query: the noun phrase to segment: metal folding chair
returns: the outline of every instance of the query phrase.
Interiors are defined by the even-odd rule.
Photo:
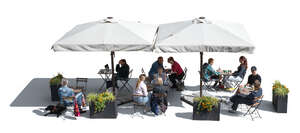
[[[208,90],[216,91],[215,88],[214,90],[212,84],[218,81],[218,79],[212,79],[208,80],[208,81],[202,78],[203,84],[203,88],[204,86],[203,90],[204,88],[206,92]],[[201,75],[200,71],[198,71],[200,75]]]
[[[145,118],[141,115],[139,114],[141,113],[137,113],[137,110],[140,108],[144,109],[143,110],[143,114],[146,113],[146,104],[141,104],[134,101],[133,102],[133,110],[132,117],[137,116],[143,118]]]
[[[258,109],[261,104],[262,104],[262,100],[264,96],[263,94],[261,97],[255,98],[255,103],[251,105],[249,105],[247,106],[248,110],[247,111],[244,115],[244,116],[249,115],[250,115],[252,120],[254,120],[255,117],[253,116],[254,114],[258,115],[259,118],[262,118],[260,114],[259,113]]]
[[[184,87],[184,81],[185,81],[188,69],[185,67],[184,70],[184,75],[182,79],[178,82],[180,86],[180,87]]]
[[[124,88],[126,88],[129,93],[131,89],[132,91],[133,89],[134,88],[130,85],[129,81],[131,80],[132,74],[133,69],[132,68],[129,72],[129,77],[127,78],[122,79],[124,78],[122,78],[118,80],[122,83],[122,87],[121,85],[120,90]]]

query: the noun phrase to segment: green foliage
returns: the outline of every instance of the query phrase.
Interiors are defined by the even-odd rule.
[[[93,102],[94,103],[95,113],[98,112],[100,112],[104,110],[106,106],[106,104],[115,100],[115,96],[112,94],[114,93],[108,92],[107,91],[99,94],[93,93],[88,94],[87,99],[87,100],[89,103]]]
[[[62,74],[58,73],[58,75],[50,79],[50,85],[59,85],[60,84],[62,79],[64,78]]]
[[[276,96],[284,96],[288,94],[289,93],[289,89],[284,85],[279,82],[281,81],[276,80],[272,87],[273,91]]]
[[[200,111],[204,111],[205,110],[209,111],[209,112],[213,110],[213,108],[217,108],[218,106],[219,100],[217,98],[213,97],[205,96],[201,96],[203,97],[196,97],[194,98],[194,102],[198,103],[198,107],[196,108]]]

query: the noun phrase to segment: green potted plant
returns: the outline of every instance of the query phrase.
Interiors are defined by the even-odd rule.
[[[51,91],[51,100],[53,101],[57,101],[59,100],[58,91],[58,90],[61,86],[61,80],[64,78],[62,74],[58,73],[58,75],[54,76],[56,77],[51,78],[49,82]]]
[[[278,113],[287,113],[288,96],[289,90],[286,86],[280,83],[281,82],[277,80],[273,83],[272,90],[272,95],[273,93],[272,100],[273,106]]]
[[[214,97],[204,96],[200,97],[195,97],[193,101],[193,120],[212,120],[219,121],[220,119],[220,103],[218,99]]]
[[[117,116],[117,106],[115,100],[116,99],[112,92],[105,91],[105,92],[99,94],[93,93],[88,94],[87,96],[87,100],[89,104],[90,116],[90,118],[116,118]]]

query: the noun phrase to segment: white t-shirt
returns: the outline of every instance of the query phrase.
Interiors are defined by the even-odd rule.
[[[140,95],[147,96],[148,95],[146,83],[145,85],[144,81],[141,81],[138,87],[139,88],[134,89],[134,93],[132,94],[136,95]]]

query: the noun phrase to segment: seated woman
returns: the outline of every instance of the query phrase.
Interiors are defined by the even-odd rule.
[[[246,73],[247,67],[248,69],[247,63],[248,65],[246,57],[242,56],[239,59],[240,64],[237,71],[236,71],[229,76],[224,77],[223,82],[226,88],[232,88],[235,86],[231,83],[233,82],[237,82],[240,81],[240,83],[243,79]]]
[[[246,86],[252,87],[253,86],[255,81],[258,80],[261,84],[261,77],[257,72],[257,68],[254,66],[252,66],[251,69],[251,75],[248,76],[248,80]]]
[[[74,104],[74,100],[75,98],[78,105],[80,112],[80,113],[84,113],[86,111],[82,111],[81,105],[82,107],[83,103],[82,101],[83,97],[83,93],[78,90],[75,90],[71,88],[68,87],[68,80],[64,79],[62,79],[62,87],[58,89],[58,93],[60,100],[60,104],[66,106],[73,106]],[[76,93],[78,94],[75,94]]]
[[[118,62],[120,63],[116,65],[116,72],[117,72],[116,77],[117,81],[119,79],[127,79],[129,75],[129,70],[130,68],[125,59],[122,59]]]
[[[145,79],[145,75],[143,74],[142,73],[139,77],[139,78],[136,84],[136,89],[134,89],[133,94],[133,101],[143,105],[146,105],[149,109],[150,107],[150,102],[151,94],[149,93],[148,92],[146,84],[144,83]]]
[[[230,98],[230,100],[233,104],[232,106],[232,110],[229,110],[230,113],[235,113],[237,109],[239,104],[244,104],[251,105],[255,103],[255,98],[261,97],[262,95],[262,90],[260,82],[257,79],[254,84],[254,91],[248,92],[250,91],[245,91],[241,93],[241,92],[237,94],[236,94]]]
[[[168,59],[168,63],[172,64],[171,65],[171,75],[170,73],[169,78],[172,83],[173,84],[171,88],[176,88],[178,92],[179,91],[183,91],[180,89],[179,89],[176,83],[176,80],[180,80],[184,77],[184,73],[181,67],[178,62],[175,61],[173,57],[169,57]]]
[[[213,63],[214,65],[214,60],[213,58],[209,58],[208,61],[208,63],[205,63],[203,67],[204,75],[204,79],[205,81],[209,81],[213,79],[217,79],[219,81],[215,81],[217,82],[213,85],[216,86],[218,82],[222,79],[222,75],[221,77],[220,72],[215,71],[212,67]]]

